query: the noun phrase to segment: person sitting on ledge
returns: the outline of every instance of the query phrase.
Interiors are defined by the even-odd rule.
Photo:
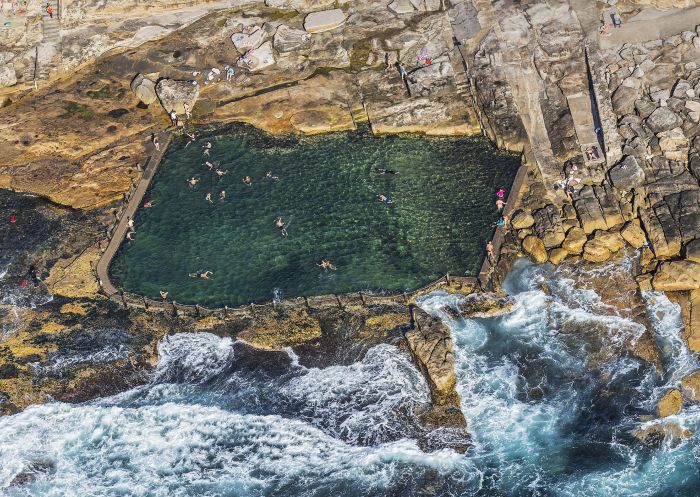
[[[249,186],[251,186],[253,181],[251,176],[245,176],[243,180],[243,183]]]
[[[162,291],[162,290],[159,292],[162,299],[163,300],[167,300],[168,292],[166,291]]]
[[[201,272],[193,273],[189,273],[189,277],[194,278],[209,279],[211,278],[209,277],[213,275],[213,271],[199,271]]]
[[[331,269],[332,270],[336,270],[336,268],[329,260],[324,258],[319,263],[315,264],[325,270]]]

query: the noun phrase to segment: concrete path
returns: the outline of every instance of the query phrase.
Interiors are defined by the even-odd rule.
[[[623,24],[620,28],[614,29],[609,37],[599,37],[600,47],[604,49],[617,47],[625,43],[638,43],[660,39],[664,39],[684,31],[695,31],[695,27],[700,25],[700,7],[694,7],[683,9],[675,9],[668,11],[649,11],[643,16],[639,15],[639,21],[634,18],[629,20],[623,19]]]
[[[143,174],[126,207],[122,213],[120,220],[109,241],[107,248],[96,265],[96,271],[99,283],[104,292],[110,295],[118,292],[118,289],[111,283],[108,272],[109,266],[113,258],[126,235],[128,228],[128,219],[133,218],[136,212],[141,205],[142,199],[150,184],[166,150],[169,145],[172,138],[172,134],[167,134],[161,142],[160,151],[153,149],[153,153],[150,157],[147,164],[144,169]]]

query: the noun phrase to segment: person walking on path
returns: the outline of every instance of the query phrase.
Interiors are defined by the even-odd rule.
[[[46,11],[49,15],[52,20],[53,17],[53,8],[51,4],[49,3],[47,3],[46,7]]]

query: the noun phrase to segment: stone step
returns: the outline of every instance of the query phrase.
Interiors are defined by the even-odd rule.
[[[355,123],[365,123],[369,121],[369,118],[363,106],[358,106],[351,109],[350,110],[352,118]]]

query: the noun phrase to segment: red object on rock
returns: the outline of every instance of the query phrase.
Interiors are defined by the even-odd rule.
[[[16,217],[14,214],[10,216],[10,221],[11,223],[15,223],[16,221]]]
[[[22,280],[21,285],[22,288],[26,288],[27,284],[27,280]]]
[[[432,63],[431,59],[430,58],[426,58],[425,61],[426,65],[431,65]]]

